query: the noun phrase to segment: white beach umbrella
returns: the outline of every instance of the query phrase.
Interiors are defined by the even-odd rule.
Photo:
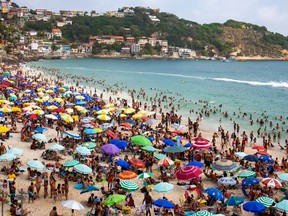
[[[75,200],[68,200],[61,202],[61,204],[62,206],[70,209],[79,210],[83,210],[85,209],[83,205],[79,202]]]

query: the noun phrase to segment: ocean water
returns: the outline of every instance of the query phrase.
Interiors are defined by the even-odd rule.
[[[245,130],[248,134],[252,130],[256,131],[259,127],[255,120],[263,118],[263,114],[268,116],[268,122],[273,120],[273,128],[266,123],[267,128],[266,133],[271,133],[277,122],[280,126],[281,136],[282,140],[287,139],[288,118],[288,61],[255,61],[239,62],[235,61],[229,62],[202,60],[181,60],[147,59],[140,60],[134,59],[66,59],[64,60],[46,60],[39,62],[32,62],[27,65],[32,66],[36,66],[50,68],[57,68],[63,73],[78,75],[103,80],[112,85],[116,83],[120,86],[128,87],[123,90],[144,88],[148,95],[153,97],[161,92],[169,97],[175,97],[175,104],[177,111],[179,103],[179,111],[185,119],[190,115],[194,121],[196,117],[196,112],[200,112],[204,105],[199,100],[208,101],[209,106],[207,110],[211,109],[213,110],[218,109],[215,115],[212,112],[209,118],[204,116],[202,121],[209,130],[217,130],[219,123],[227,130],[232,130],[234,122],[241,124],[241,130]],[[249,119],[250,113],[254,120],[254,125],[251,127]],[[228,118],[224,118],[221,113],[228,111]],[[275,120],[275,116],[279,119],[282,115],[283,121]],[[244,112],[248,115],[243,117]],[[188,112],[191,110],[195,111],[192,113]],[[282,124],[285,120],[287,124]],[[95,86],[101,89],[101,86]]]

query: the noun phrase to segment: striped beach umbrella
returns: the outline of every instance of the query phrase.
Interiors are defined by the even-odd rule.
[[[257,198],[256,201],[263,204],[266,208],[270,207],[275,201],[271,198],[269,197],[265,197],[264,196]]]
[[[68,123],[73,123],[74,122],[73,118],[69,115],[65,113],[61,113],[60,116],[62,120]]]
[[[222,160],[218,160],[212,163],[211,168],[215,170],[224,171],[230,171],[236,169],[238,167],[236,163],[230,160],[224,159],[220,159]]]
[[[181,169],[176,172],[176,178],[179,180],[191,180],[193,178],[198,177],[201,173],[202,172],[200,168],[196,166],[185,166],[187,167],[182,167]]]
[[[81,163],[77,160],[71,159],[73,160],[70,160],[66,161],[63,165],[63,167],[67,167],[68,168],[73,167],[78,164]]]
[[[105,109],[104,109],[97,111],[96,114],[99,115],[110,115],[111,114],[109,110]]]
[[[262,181],[262,183],[268,186],[268,187],[277,188],[278,188],[278,189],[282,187],[282,185],[280,181],[276,179],[272,178],[264,178]]]
[[[139,179],[143,179],[148,178],[153,176],[153,174],[149,172],[145,172],[141,173],[138,177]]]
[[[241,178],[246,178],[255,177],[256,175],[256,173],[252,171],[248,170],[244,170],[244,171],[240,173],[238,177]]]
[[[121,188],[126,191],[131,192],[135,191],[139,189],[139,186],[135,183],[131,181],[127,180],[124,180],[120,182],[120,188]]]
[[[42,110],[35,110],[31,112],[31,114],[42,115],[44,114],[44,111]]]
[[[170,160],[172,159],[166,158],[162,158],[164,159],[160,159],[157,164],[157,165],[161,166],[165,166],[165,167],[174,165],[174,161]]]
[[[127,114],[131,114],[135,113],[135,109],[131,108],[126,108],[125,110],[124,108],[124,113]]]
[[[103,121],[107,121],[112,120],[110,119],[112,118],[107,115],[100,115],[96,117],[98,118],[96,119]]]
[[[206,210],[200,210],[202,211],[198,211],[192,214],[192,216],[212,216],[213,214]]]
[[[193,145],[191,146],[194,148],[209,148],[211,147],[211,143],[206,139],[202,138],[197,137],[199,138],[195,138],[194,141]]]

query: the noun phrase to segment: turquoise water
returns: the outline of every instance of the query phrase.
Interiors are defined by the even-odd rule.
[[[191,114],[195,121],[196,116],[195,112],[200,111],[204,104],[199,102],[195,104],[199,99],[204,100],[209,102],[209,109],[219,108],[222,103],[221,113],[226,111],[230,114],[228,118],[224,118],[220,112],[210,115],[209,122],[204,116],[203,121],[207,125],[208,129],[216,130],[219,123],[219,119],[222,118],[222,126],[226,129],[231,130],[233,121],[241,125],[241,129],[249,132],[256,129],[260,126],[256,124],[250,127],[249,120],[249,115],[252,114],[254,121],[258,118],[263,118],[262,113],[268,116],[268,121],[273,120],[273,127],[271,128],[267,125],[268,134],[278,122],[285,132],[288,128],[288,122],[284,126],[282,121],[275,120],[275,117],[282,116],[285,121],[288,116],[288,62],[280,61],[268,61],[228,62],[201,60],[197,61],[193,60],[172,60],[146,59],[142,60],[130,59],[68,59],[64,60],[59,60],[35,62],[29,63],[29,65],[51,68],[51,67],[59,69],[64,73],[74,74],[97,79],[104,80],[109,84],[113,84],[117,83],[122,86],[126,86],[130,89],[137,89],[144,88],[149,96],[154,96],[157,92],[158,96],[162,90],[168,96],[175,96],[175,104],[180,104],[180,112],[185,117],[190,116],[189,110],[193,109],[195,113]],[[282,138],[288,138],[287,133],[282,132]],[[243,112],[247,113],[248,117],[242,118]]]

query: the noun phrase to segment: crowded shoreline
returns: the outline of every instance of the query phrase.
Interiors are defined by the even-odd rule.
[[[182,119],[177,114],[177,107],[173,107],[173,98],[171,98],[171,106],[165,106],[161,109],[142,102],[140,97],[145,97],[145,92],[134,92],[130,90],[123,100],[122,94],[126,88],[121,88],[111,91],[113,87],[106,87],[104,81],[95,81],[109,89],[104,92],[87,86],[80,86],[79,82],[80,76],[71,77],[77,82],[70,83],[61,75],[55,78],[57,71],[48,73],[25,68],[3,66],[3,74],[7,69],[9,76],[16,74],[13,84],[1,88],[5,98],[10,98],[10,89],[17,99],[9,100],[8,107],[3,101],[2,108],[18,107],[22,112],[5,112],[3,125],[9,128],[5,133],[3,144],[5,148],[1,155],[11,148],[23,148],[24,152],[13,164],[11,171],[6,162],[0,162],[6,167],[1,174],[1,178],[6,179],[9,174],[13,177],[10,188],[15,194],[22,189],[28,193],[24,203],[24,208],[27,215],[48,215],[55,205],[59,214],[68,215],[72,213],[60,205],[61,201],[69,198],[78,200],[85,206],[85,210],[73,213],[73,215],[82,215],[86,212],[96,210],[111,216],[113,211],[114,215],[129,214],[143,214],[148,209],[155,212],[154,207],[141,209],[143,199],[150,203],[149,196],[154,200],[164,197],[173,204],[174,208],[160,208],[161,215],[183,215],[187,212],[207,210],[228,215],[241,210],[223,205],[218,200],[202,192],[209,187],[219,188],[226,197],[234,195],[243,196],[241,182],[237,177],[241,171],[248,169],[255,173],[259,179],[266,177],[275,177],[287,169],[286,152],[287,146],[274,147],[273,136],[261,143],[260,133],[254,143],[254,135],[242,133],[240,126],[235,126],[233,136],[220,127],[218,131],[205,131],[205,127],[201,126],[201,115],[194,119]],[[127,192],[120,187],[122,180],[119,176],[123,168],[115,164],[117,158],[134,165],[127,169],[137,173],[144,170],[154,174],[147,184],[138,178],[132,179],[144,192]],[[279,189],[269,189],[264,183],[247,186],[248,197],[245,202],[267,195],[279,201],[285,196]],[[61,171],[66,172],[62,165],[71,158],[76,158],[84,164],[92,168],[91,174],[78,177],[77,170],[70,179],[60,175]],[[258,153],[250,147],[262,146],[261,154],[273,156],[273,171],[266,169],[270,163],[248,162],[234,153],[243,152],[248,155]],[[193,161],[204,162],[205,168],[192,178],[185,180],[179,181],[176,174],[189,162]],[[102,147],[109,143],[114,135],[128,144],[119,154],[103,154]],[[105,196],[116,192],[126,193],[125,199],[121,203],[125,208],[114,210],[114,204],[109,208],[104,204]],[[131,137],[139,134],[143,134],[150,138],[151,145],[156,149],[156,154],[150,153],[131,141]],[[192,148],[188,146],[184,151],[168,154],[164,150],[170,146],[183,146],[189,143],[194,143],[197,137],[209,147]],[[212,172],[209,165],[222,159],[233,161],[233,169],[229,170]],[[90,185],[102,190],[93,192],[98,197],[91,200],[89,193],[79,195],[81,190],[75,189],[76,183],[81,184],[84,189]],[[41,170],[37,172],[27,168],[26,162],[32,159],[45,162],[46,171]],[[166,193],[160,193],[153,190],[153,186],[161,182],[167,182],[172,183],[174,189]],[[85,142],[91,142],[96,144],[90,153],[82,155],[75,149]],[[173,161],[164,169],[158,164],[160,160],[154,159],[157,153],[162,153],[168,161]],[[45,128],[46,141],[38,141],[34,136],[36,128]],[[227,177],[231,174],[231,179],[236,181],[228,187],[216,183],[222,177]],[[58,143],[64,146],[64,150],[55,153],[47,152],[52,145]],[[111,108],[108,115],[110,119],[106,121],[99,119],[96,113],[102,110],[104,116],[107,108]],[[25,110],[23,97],[28,98],[27,102],[36,102],[31,109]],[[24,69],[31,80],[27,79],[26,85],[21,86]],[[86,134],[85,129],[101,128],[101,132]],[[20,209],[17,205],[4,205],[7,213],[14,207]],[[191,185],[202,189],[196,192],[185,185]],[[19,169],[19,164],[24,167],[23,172],[17,172],[15,166]],[[43,117],[54,113],[55,120]],[[163,140],[168,140],[174,141],[169,144],[164,144]],[[52,112],[63,107],[64,112]],[[140,159],[142,163],[138,161],[134,164],[132,158]],[[36,188],[32,187],[31,180],[36,182]],[[72,91],[68,96],[63,96],[66,91]],[[59,119],[56,113],[65,115]],[[249,215],[243,209],[241,215]],[[47,107],[55,105],[54,109],[49,110]],[[15,104],[15,100],[21,100],[20,104]],[[143,123],[150,120],[152,125]],[[90,79],[81,77],[88,83]],[[71,94],[80,90],[81,94]],[[57,104],[44,104],[52,101]],[[57,92],[52,86],[58,86]],[[81,104],[75,109],[75,103]],[[275,208],[269,208],[265,211],[271,211]],[[47,197],[48,189],[51,199]],[[19,87],[20,92],[14,92]],[[46,208],[41,207],[45,202]],[[35,113],[34,119],[30,118]],[[43,157],[43,149],[46,153]],[[146,191],[142,187],[146,185]],[[30,198],[29,192],[33,192]],[[47,101],[42,99],[48,97]]]

